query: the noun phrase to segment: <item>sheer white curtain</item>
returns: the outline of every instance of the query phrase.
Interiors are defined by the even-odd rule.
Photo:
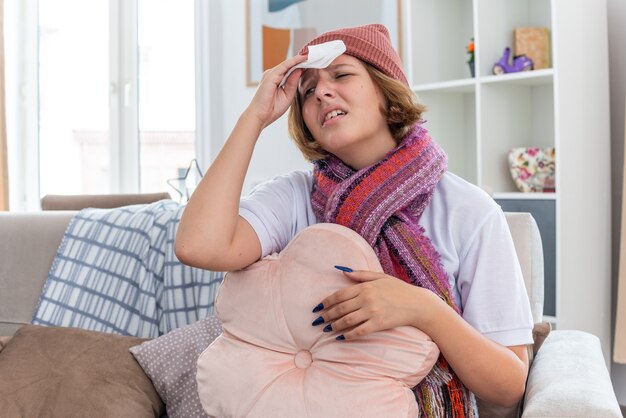
[[[617,310],[616,317],[615,334],[614,361],[617,363],[622,363],[626,364],[626,168],[623,173],[622,198],[621,221],[620,244],[618,284]],[[624,155],[625,157],[623,166],[626,167],[626,117],[625,117],[624,146],[625,144]]]
[[[6,120],[5,113],[5,100],[4,53],[4,4],[3,0],[0,0],[0,210],[5,211],[9,209],[8,194],[8,170],[7,147]]]

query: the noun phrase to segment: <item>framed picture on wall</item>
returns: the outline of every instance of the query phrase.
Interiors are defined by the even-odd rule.
[[[324,32],[340,28],[376,23],[384,24],[388,28],[394,46],[402,57],[401,44],[401,31],[400,0],[246,0],[247,14],[247,85],[252,86],[258,84],[264,71],[273,67],[289,57],[296,55],[309,40]]]

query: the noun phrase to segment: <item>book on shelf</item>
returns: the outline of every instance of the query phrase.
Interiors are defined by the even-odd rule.
[[[550,58],[550,36],[549,29],[544,27],[519,27],[514,30],[514,52],[516,56],[524,54],[533,60],[535,70],[543,69],[551,67]]]

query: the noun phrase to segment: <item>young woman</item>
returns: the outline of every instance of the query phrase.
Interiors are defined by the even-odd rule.
[[[346,343],[370,333],[408,324],[426,332],[442,351],[434,371],[414,390],[422,411],[427,416],[475,416],[474,394],[487,402],[513,406],[523,395],[528,369],[527,345],[532,343],[532,317],[519,266],[504,214],[491,198],[476,187],[447,171],[447,158],[422,125],[423,107],[416,103],[384,25],[370,25],[327,32],[312,40],[301,53],[266,72],[248,108],[244,111],[222,149],[188,203],[179,226],[175,249],[180,261],[201,268],[223,271],[243,268],[273,252],[280,251],[297,232],[316,222],[334,222],[354,229],[372,245],[386,273],[363,271],[345,272],[356,283],[327,297],[313,310],[321,315],[314,325],[322,324]],[[314,165],[313,172],[298,171],[277,178],[255,189],[254,193],[240,201],[241,190],[254,147],[262,130],[282,115],[290,106],[289,129],[299,148]],[[291,68],[306,60],[307,47],[334,40],[343,40],[347,51],[324,69],[295,69],[281,88],[281,81]]]

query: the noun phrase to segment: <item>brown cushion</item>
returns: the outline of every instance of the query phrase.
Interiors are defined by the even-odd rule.
[[[541,346],[545,340],[548,336],[551,330],[551,324],[548,322],[542,322],[534,325],[533,330],[533,338],[534,342],[533,347],[533,356],[531,359],[531,362],[535,355],[536,356]]]
[[[10,336],[0,336],[0,352],[5,347],[8,342],[12,337]]]
[[[34,417],[43,416],[68,417],[89,416],[112,417],[159,417],[164,411],[164,406],[150,381],[127,349],[146,340],[72,328],[46,327],[27,325],[19,329],[0,354],[0,406],[3,416],[23,416]]]

